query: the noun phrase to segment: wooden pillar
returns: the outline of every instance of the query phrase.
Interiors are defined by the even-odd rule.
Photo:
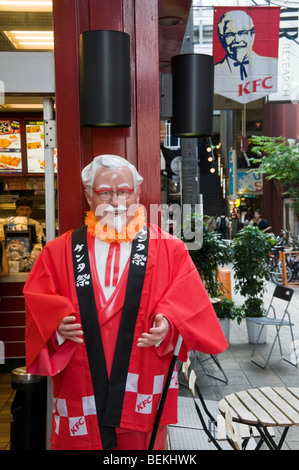
[[[106,153],[119,155],[127,159],[137,167],[144,180],[142,187],[142,202],[149,211],[149,203],[160,204],[160,150],[159,71],[158,23],[158,5],[156,0],[134,0],[53,0],[53,13],[55,45],[56,109],[58,161],[58,194],[60,234],[81,224],[87,207],[81,180],[81,171],[95,156]],[[123,129],[83,129],[80,124],[79,80],[79,58],[78,53],[80,32],[93,29],[109,29],[123,31],[130,35],[131,61],[131,127]]]

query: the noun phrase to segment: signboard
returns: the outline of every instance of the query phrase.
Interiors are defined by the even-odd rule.
[[[236,152],[235,150],[230,150],[229,153],[229,184],[230,196],[234,197],[235,199],[237,193],[236,189],[237,183],[236,185],[237,171]]]
[[[22,166],[21,143],[21,137],[20,122],[16,120],[5,119],[7,120],[0,120],[0,173],[22,173]]]
[[[27,164],[27,173],[44,173],[44,125],[43,121],[30,121],[26,123],[25,127],[26,137]],[[57,152],[55,148],[54,153],[54,171],[57,172]]]
[[[237,189],[238,193],[244,194],[244,195],[249,193],[250,194],[254,193],[257,194],[262,194],[263,192],[263,178],[261,173],[253,172],[249,171],[249,172],[244,171],[240,170],[242,171],[238,171],[238,185]]]
[[[269,95],[269,101],[287,101],[295,104],[299,102],[299,36],[299,8],[285,8],[281,8],[280,17],[279,47],[278,62],[278,77],[277,92],[273,94]]]
[[[241,103],[247,103],[261,98],[277,91],[278,40],[279,36],[279,23],[280,7],[229,7],[214,7],[213,46],[213,55],[215,59],[215,93],[229,98]]]

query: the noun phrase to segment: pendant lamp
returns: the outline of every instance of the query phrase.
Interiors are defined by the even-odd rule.
[[[130,39],[128,34],[119,31],[107,30],[90,30],[80,34],[79,50],[80,64],[80,103],[81,125],[85,127],[101,127],[105,128],[114,127],[129,127],[131,124],[131,104],[130,81]]]
[[[214,57],[208,55],[191,53],[189,54],[183,54],[172,57],[173,95],[173,112],[171,130],[172,136],[183,137],[198,137],[211,136],[213,133],[213,108],[214,86]]]

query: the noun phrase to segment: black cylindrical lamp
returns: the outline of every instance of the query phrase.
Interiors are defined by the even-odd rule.
[[[131,124],[131,104],[130,81],[130,39],[129,35],[120,31],[106,30],[90,30],[80,34],[79,52],[80,62],[80,103],[81,125],[87,127],[129,127]]]
[[[191,53],[189,54],[183,54],[172,57],[173,95],[173,112],[171,130],[172,136],[183,137],[198,137],[211,136],[213,133],[213,107],[214,85],[214,57],[208,55]]]

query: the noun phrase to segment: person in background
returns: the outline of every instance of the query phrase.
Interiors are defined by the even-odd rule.
[[[16,200],[16,212],[18,217],[27,217],[28,219],[28,224],[31,225],[35,225],[36,229],[37,242],[42,243],[43,238],[45,241],[45,235],[42,227],[40,223],[37,221],[31,218],[33,204],[33,200],[32,199],[25,196],[23,196]]]
[[[228,237],[229,220],[228,219],[226,216],[225,212],[223,212],[217,219],[217,230],[219,234],[220,234],[222,239],[227,239]]]
[[[254,214],[254,221],[253,226],[257,226],[258,228],[264,232],[269,232],[272,228],[267,220],[262,218],[262,214],[260,209],[257,209]]]
[[[254,221],[254,219],[251,214],[247,212],[244,217],[244,220],[243,227],[246,227],[250,225],[253,225]]]
[[[234,239],[239,229],[239,216],[235,207],[232,209],[231,218],[231,238]]]
[[[209,219],[208,224],[208,231],[210,232],[217,231],[217,214],[213,214],[213,216]]]

